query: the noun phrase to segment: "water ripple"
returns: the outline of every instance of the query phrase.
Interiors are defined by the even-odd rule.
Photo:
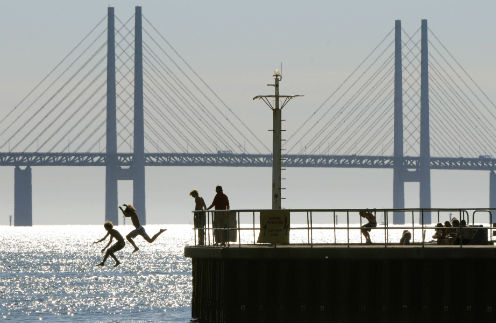
[[[183,256],[184,245],[192,243],[191,225],[167,225],[168,230],[151,245],[139,237],[135,239],[141,251],[131,254],[132,248],[129,244],[122,250],[115,254],[123,264],[116,268],[112,267],[113,261],[110,257],[105,268],[94,266],[103,259],[100,251],[103,246],[103,242],[96,246],[91,243],[105,234],[103,226],[49,226],[19,227],[0,227],[0,321],[76,321],[80,322],[97,321],[113,322],[138,321],[159,321],[188,322],[190,318],[191,284],[191,261]],[[116,229],[124,235],[134,229],[129,226],[120,226]],[[156,225],[146,225],[149,235],[153,234],[161,227]]]

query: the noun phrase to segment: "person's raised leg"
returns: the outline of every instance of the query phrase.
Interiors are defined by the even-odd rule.
[[[157,232],[151,239],[147,236],[144,236],[145,240],[149,242],[150,243],[154,242],[158,236],[167,230],[168,229],[160,229],[159,232]]]

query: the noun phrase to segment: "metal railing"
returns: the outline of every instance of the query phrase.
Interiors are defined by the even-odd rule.
[[[405,230],[410,231],[411,237],[409,245],[426,246],[440,244],[455,244],[461,247],[468,244],[493,244],[493,230],[496,223],[496,208],[432,208],[428,209],[414,208],[405,209],[366,209],[375,216],[377,225],[369,230],[373,246],[386,246],[399,245],[400,238]],[[338,245],[350,247],[365,244],[362,232],[362,226],[366,223],[358,213],[365,209],[284,209],[290,214],[289,229],[289,245],[308,245],[312,247],[322,245]],[[278,247],[279,243],[264,243],[258,242],[258,237],[263,230],[260,225],[260,213],[271,210],[263,209],[238,209],[240,210],[193,211],[195,219],[194,236],[194,245],[217,246],[268,246]],[[460,221],[467,222],[465,227],[436,227],[436,223],[451,222],[455,217]],[[478,240],[468,239],[456,239],[457,235],[470,232],[478,234]],[[404,224],[391,224],[395,214],[404,216]],[[448,237],[442,241],[430,237],[435,236],[437,232]],[[219,225],[217,219],[224,219],[223,224]]]

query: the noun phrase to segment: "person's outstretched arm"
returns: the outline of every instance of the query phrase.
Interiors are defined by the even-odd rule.
[[[107,234],[101,239],[94,242],[92,243],[95,244],[103,241],[108,237],[109,233],[107,231]]]
[[[123,211],[125,210],[121,208],[123,207],[119,206],[119,208],[125,217],[129,217],[129,215],[128,215]],[[124,206],[126,206],[125,204]]]
[[[109,241],[107,245],[101,250],[102,253],[109,247],[113,239],[113,236],[111,236]]]

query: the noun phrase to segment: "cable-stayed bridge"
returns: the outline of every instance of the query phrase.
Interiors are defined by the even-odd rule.
[[[134,202],[145,224],[145,166],[200,166],[269,167],[273,164],[270,150],[188,63],[159,30],[136,8],[135,15],[122,20],[114,14],[113,7],[90,31],[0,122],[0,166],[15,166],[15,225],[32,225],[31,166],[106,166],[106,219],[117,223],[117,180],[133,180]],[[393,208],[404,208],[404,182],[420,182],[420,207],[430,208],[430,169],[485,170],[490,172],[490,207],[496,207],[495,143],[490,139],[495,137],[496,106],[423,20],[419,29],[410,34],[403,30],[399,21],[329,97],[294,131],[290,131],[284,146],[283,167],[302,167],[393,168]],[[402,214],[395,214],[395,223],[404,222]]]

